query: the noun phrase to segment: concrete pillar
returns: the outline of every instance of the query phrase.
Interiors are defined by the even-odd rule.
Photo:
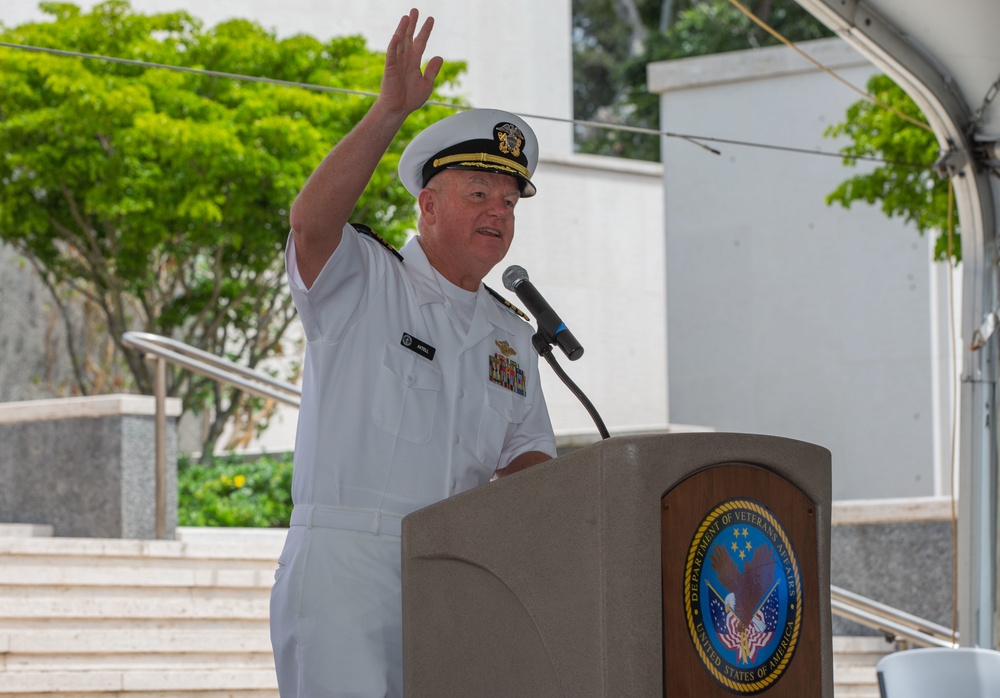
[[[156,537],[155,401],[152,396],[110,395],[101,396],[0,403],[0,522],[51,525],[56,536],[71,537],[122,538],[152,539]],[[176,484],[177,436],[176,423],[181,410],[180,401],[173,397],[166,402],[167,419],[166,538],[174,538],[177,519],[177,488]]]

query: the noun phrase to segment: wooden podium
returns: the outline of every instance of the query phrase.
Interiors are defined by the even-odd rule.
[[[833,697],[829,562],[830,557],[831,457],[826,449],[799,441],[756,435],[700,433],[610,439],[410,514],[403,522],[402,552],[404,683],[406,698],[530,697],[687,698],[763,694],[772,698]]]

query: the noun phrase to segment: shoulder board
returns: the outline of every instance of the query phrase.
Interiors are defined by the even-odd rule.
[[[360,233],[376,241],[402,262],[404,258],[394,246],[369,227],[365,225],[351,222],[351,226]]]
[[[521,318],[526,321],[530,321],[530,318],[522,311],[497,292],[484,284],[485,288],[490,294],[495,299],[509,310]]]

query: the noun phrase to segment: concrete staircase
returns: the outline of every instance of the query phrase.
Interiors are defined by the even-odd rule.
[[[120,696],[131,698],[277,698],[277,693],[268,630],[268,596],[285,531],[246,529],[180,529],[178,542],[40,537],[32,534],[0,535],[0,697],[23,696],[34,698]],[[879,698],[873,665],[893,647],[880,638],[834,638],[835,698]]]
[[[268,633],[268,597],[284,531],[243,532],[221,537],[198,535],[196,529],[186,541],[149,541],[69,538],[0,537],[0,696],[128,696],[132,698],[166,698],[173,695],[206,698],[278,696]]]
[[[895,649],[894,645],[881,637],[867,637],[836,636],[833,638],[834,664],[835,698],[880,698],[875,669],[878,660]]]

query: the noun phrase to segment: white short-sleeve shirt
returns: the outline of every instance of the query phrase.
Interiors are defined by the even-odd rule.
[[[292,488],[294,504],[363,509],[401,515],[485,483],[519,454],[537,450],[555,456],[555,440],[539,383],[537,355],[531,345],[532,327],[480,286],[469,332],[465,331],[415,237],[400,250],[402,261],[378,242],[347,225],[340,244],[308,291],[299,280],[291,237],[285,251],[291,290],[307,339]]]

